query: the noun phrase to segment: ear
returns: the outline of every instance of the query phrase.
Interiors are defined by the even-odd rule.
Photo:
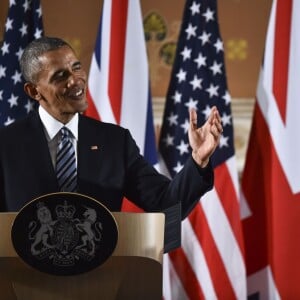
[[[37,101],[40,101],[41,99],[42,98],[40,93],[39,93],[35,84],[28,82],[27,81],[24,85],[24,89],[25,93],[33,99]]]

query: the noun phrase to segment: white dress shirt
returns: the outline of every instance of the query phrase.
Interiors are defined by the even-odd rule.
[[[54,170],[56,166],[56,154],[58,145],[61,139],[61,135],[60,131],[63,126],[67,127],[71,131],[72,135],[72,141],[75,148],[76,162],[77,165],[77,159],[78,127],[78,113],[76,113],[72,119],[66,124],[60,122],[54,118],[40,105],[38,110],[42,123],[43,123],[45,135],[48,142],[48,146]]]

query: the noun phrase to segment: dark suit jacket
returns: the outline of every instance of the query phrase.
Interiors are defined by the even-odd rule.
[[[139,153],[138,149],[128,130],[118,126],[97,121],[80,115],[79,119],[78,158],[78,192],[92,197],[100,201],[112,211],[117,211],[121,209],[122,200],[124,196],[147,211],[160,211],[181,201],[182,205],[183,218],[190,211],[193,206],[205,192],[212,188],[213,182],[213,172],[211,167],[200,169],[191,158],[184,168],[172,181],[157,173],[155,169],[147,163]],[[18,211],[29,201],[41,195],[59,191],[57,182],[42,124],[39,115],[35,112],[26,118],[0,130],[0,211]],[[99,148],[94,151],[92,146],[96,146]]]

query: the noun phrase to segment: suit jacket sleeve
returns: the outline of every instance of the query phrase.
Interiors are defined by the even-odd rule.
[[[160,211],[181,202],[182,218],[185,218],[195,205],[200,200],[201,196],[213,187],[214,176],[212,168],[210,164],[205,168],[200,168],[190,156],[183,169],[171,180],[157,172],[153,167],[149,165],[139,153],[139,149],[130,135],[131,134],[127,131],[126,145],[128,150],[127,157],[128,164],[125,182],[125,196],[147,211]]]

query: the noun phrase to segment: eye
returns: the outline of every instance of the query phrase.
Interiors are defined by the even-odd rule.
[[[55,81],[59,81],[65,79],[67,76],[67,72],[63,70],[56,72],[53,77],[54,82]]]
[[[58,78],[63,77],[64,72],[62,71],[60,72],[58,72],[55,77]]]

